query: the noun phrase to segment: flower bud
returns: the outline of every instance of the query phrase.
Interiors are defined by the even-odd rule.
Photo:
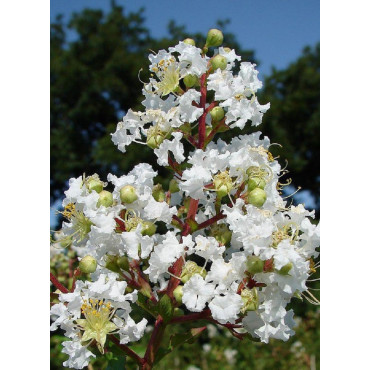
[[[262,189],[258,188],[253,189],[248,195],[248,203],[256,207],[262,207],[265,202],[267,198],[266,192]]]
[[[157,149],[164,140],[164,139],[163,135],[158,134],[154,134],[152,135],[148,134],[146,142],[148,146],[152,149]]]
[[[111,192],[104,190],[102,190],[99,194],[99,199],[97,203],[97,207],[103,206],[105,207],[109,207],[113,205],[113,196]]]
[[[183,286],[181,285],[179,285],[174,289],[173,294],[175,299],[178,304],[182,304],[183,290]]]
[[[193,75],[186,75],[183,80],[186,87],[190,88],[194,86],[197,82],[198,81],[198,77],[197,77]]]
[[[183,124],[178,128],[186,134],[191,134],[191,124],[187,122]]]
[[[227,224],[222,223],[220,224],[212,224],[210,228],[211,234],[220,244],[224,245],[228,244],[231,240],[232,236],[232,232],[228,228]]]
[[[136,194],[136,190],[133,186],[129,185],[126,185],[120,189],[120,198],[122,203],[126,203],[128,204],[132,203],[138,199],[137,192]]]
[[[117,256],[110,255],[106,255],[105,260],[105,268],[109,269],[110,270],[117,273],[120,272],[120,269],[117,263]]]
[[[248,256],[246,263],[248,272],[249,272],[252,274],[254,274],[263,272],[264,265],[264,261],[263,261],[257,256]]]
[[[266,181],[263,178],[259,177],[250,177],[248,181],[248,191],[251,191],[255,189],[256,188],[264,189],[266,185]]]
[[[208,32],[206,42],[206,47],[216,47],[221,45],[223,41],[223,34],[220,30],[216,29],[210,29]]]
[[[286,276],[289,275],[290,270],[292,269],[293,265],[290,261],[289,263],[285,265],[279,270],[276,271],[281,275],[282,275]]]
[[[227,60],[224,56],[217,54],[219,55],[217,55],[211,59],[211,64],[213,68],[214,72],[215,71],[219,68],[222,70],[224,70],[227,66]]]
[[[143,221],[142,224],[142,228],[141,233],[143,236],[148,235],[146,236],[151,236],[155,234],[157,227],[153,222],[147,221]]]
[[[97,266],[97,262],[95,258],[89,255],[88,255],[84,257],[79,261],[79,269],[84,273],[92,273],[96,271]]]
[[[258,309],[258,292],[256,288],[251,289],[246,288],[241,292],[241,296],[243,303],[244,303],[242,308],[241,309],[242,314],[244,314],[248,311],[254,311]]]
[[[103,189],[104,183],[97,178],[96,177],[92,177],[91,179],[87,181],[87,185],[86,183],[87,188],[90,192],[95,191],[98,193],[100,193]]]
[[[231,191],[233,187],[233,183],[232,180],[227,171],[224,171],[214,176],[214,180],[213,182],[217,195],[218,198],[222,198],[227,195]]]
[[[195,262],[191,261],[187,261],[184,266],[182,272],[180,276],[182,283],[186,283],[190,278],[196,274],[200,274],[203,278],[205,278],[207,273],[205,269],[197,265]]]
[[[130,266],[129,265],[129,260],[127,256],[121,256],[117,258],[116,262],[119,268],[125,271],[129,271]]]
[[[157,202],[163,202],[165,199],[165,193],[163,189],[161,184],[156,184],[153,188],[152,190],[152,194],[154,198]]]
[[[218,107],[214,107],[210,112],[210,114],[212,118],[212,120],[217,122],[223,119],[225,115],[225,113],[223,109],[221,107],[217,106]]]
[[[180,191],[178,183],[175,179],[172,179],[170,182],[169,187],[169,191],[172,193],[176,193]]]
[[[195,46],[196,44],[195,45],[195,40],[190,38],[185,38],[187,39],[183,40],[184,43],[190,45]]]

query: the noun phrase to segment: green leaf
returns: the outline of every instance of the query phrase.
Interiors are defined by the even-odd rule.
[[[189,343],[193,343],[196,339],[196,337],[200,335],[206,328],[206,326],[202,327],[196,328],[192,328],[189,332],[185,333],[178,333],[176,334],[171,336],[170,341],[168,348],[160,347],[157,353],[155,360],[155,364],[158,363],[161,359],[181,345],[187,342]]]
[[[125,369],[126,357],[121,355],[116,355],[112,353],[107,353],[106,356],[109,362],[107,367],[106,370],[123,370]]]
[[[165,294],[165,295],[162,296],[159,302],[159,307],[158,309],[160,314],[164,320],[164,322],[168,322],[173,316],[173,308],[171,300],[169,296]]]

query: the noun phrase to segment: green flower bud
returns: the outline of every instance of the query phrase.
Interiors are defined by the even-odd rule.
[[[184,43],[190,45],[195,46],[196,44],[195,45],[195,40],[190,38],[185,38],[187,39],[183,40]]]
[[[250,177],[248,181],[248,191],[251,191],[255,189],[256,188],[264,189],[266,185],[266,183],[264,179],[259,177]]]
[[[223,41],[223,34],[220,30],[216,29],[210,29],[208,32],[206,42],[206,47],[216,47],[221,45]]]
[[[99,199],[97,203],[97,207],[103,206],[105,207],[109,207],[113,205],[113,195],[111,192],[104,190],[102,190],[99,194]]]
[[[96,271],[97,266],[97,262],[95,258],[89,255],[88,255],[84,257],[79,261],[79,269],[84,273],[92,273]]]
[[[179,127],[180,130],[187,134],[191,134],[191,124],[187,122],[188,123],[185,123]]]
[[[233,182],[227,171],[224,171],[214,176],[214,182],[213,180],[214,187],[217,193],[217,198],[222,198],[228,194],[232,190],[233,186]]]
[[[182,285],[178,285],[173,292],[173,293],[175,299],[178,304],[182,304],[183,291],[183,287]]]
[[[224,245],[228,244],[231,240],[232,236],[232,232],[228,228],[227,224],[222,223],[220,224],[212,224],[210,228],[211,234],[220,244]]]
[[[117,258],[116,262],[119,268],[125,271],[129,271],[130,266],[129,265],[129,260],[127,256],[121,256]]]
[[[196,264],[195,262],[191,261],[187,261],[184,267],[180,276],[182,283],[186,283],[190,278],[196,274],[200,274],[203,278],[205,278],[207,273],[206,270]]]
[[[244,304],[242,308],[241,309],[242,314],[244,314],[248,311],[254,311],[258,309],[258,292],[256,288],[251,289],[245,288],[241,293],[241,297]]]
[[[172,193],[176,193],[180,191],[180,189],[178,183],[175,179],[172,179],[170,182],[169,187],[169,191]]]
[[[257,207],[262,207],[265,202],[267,198],[266,192],[262,189],[258,188],[253,189],[248,195],[248,203],[253,205]]]
[[[227,60],[224,56],[217,54],[219,55],[217,55],[211,59],[211,64],[213,68],[215,71],[219,68],[222,70],[224,70],[227,66]]]
[[[122,203],[126,203],[128,204],[132,203],[138,199],[137,192],[136,194],[136,190],[133,186],[129,185],[126,185],[120,189],[120,198]]]
[[[117,256],[109,255],[108,254],[105,258],[105,267],[110,270],[117,273],[120,272],[120,269],[117,263]]]
[[[159,146],[164,140],[164,139],[163,135],[155,134],[157,135],[148,135],[147,138],[146,142],[148,146],[152,149],[157,149]]]
[[[210,114],[212,118],[212,120],[217,122],[218,121],[222,120],[224,118],[225,114],[224,110],[221,107],[217,106],[210,111]]]
[[[198,81],[198,77],[193,75],[186,75],[183,80],[186,87],[190,88],[194,86]]]
[[[143,236],[148,235],[146,236],[151,236],[155,234],[157,227],[153,222],[147,221],[143,221],[142,224],[142,228],[141,233]]]
[[[264,265],[264,261],[262,261],[259,257],[255,256],[248,256],[246,263],[247,269],[249,273],[254,274],[263,272]]]
[[[91,178],[91,180],[87,181],[87,188],[90,192],[95,191],[98,193],[100,193],[103,189],[104,183],[97,178]]]
[[[281,275],[282,275],[286,276],[289,275],[290,270],[293,268],[293,265],[290,261],[289,263],[285,265],[279,270],[276,271]]]
[[[152,194],[154,198],[157,202],[161,202],[165,201],[165,193],[163,189],[161,184],[158,184],[153,187]]]

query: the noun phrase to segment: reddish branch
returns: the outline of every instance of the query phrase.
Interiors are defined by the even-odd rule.
[[[159,348],[165,329],[166,326],[163,319],[160,315],[158,315],[151,337],[149,341],[147,349],[144,357],[144,361],[141,364],[141,369],[144,370],[151,369],[153,365],[155,358],[156,353]]]
[[[199,200],[193,199],[191,198],[190,202],[189,209],[187,217],[188,220],[195,220],[196,212],[197,214]]]
[[[63,293],[69,293],[69,290],[61,284],[57,278],[51,273],[50,274],[50,280],[56,288],[60,290]]]
[[[205,310],[199,313],[197,313],[186,315],[175,317],[169,322],[170,324],[179,323],[198,320],[205,319],[209,318],[211,314],[211,311],[208,309]]]
[[[200,101],[200,108],[201,108],[205,109],[199,121],[199,130],[198,147],[199,149],[203,149],[204,144],[205,140],[206,126],[206,118],[207,112],[205,108],[206,102],[206,93],[207,95],[206,80],[207,74],[203,74],[200,79],[200,90],[201,94]]]
[[[205,228],[217,222],[217,221],[226,217],[227,216],[222,213],[222,211],[211,218],[198,225],[198,230],[201,229]]]

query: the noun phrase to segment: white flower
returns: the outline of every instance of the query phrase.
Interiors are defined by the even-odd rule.
[[[156,150],[155,148],[154,151],[158,158],[158,164],[162,166],[169,166],[168,159],[169,151],[173,153],[175,159],[179,164],[185,160],[184,153],[184,149],[183,145],[181,141],[183,134],[179,132],[175,132],[171,135],[175,138],[172,140],[165,139]]]
[[[199,274],[195,274],[186,282],[183,288],[183,296],[182,301],[190,311],[201,312],[204,308],[207,302],[213,297],[215,288],[214,284],[206,283],[204,280]]]
[[[111,134],[113,143],[118,146],[118,149],[124,153],[126,152],[126,147],[136,140],[141,140],[141,131],[145,123],[141,121],[140,114],[132,111],[130,108],[126,115],[123,119],[123,121],[118,123],[115,133]]]
[[[191,123],[198,119],[203,113],[203,108],[198,108],[192,105],[193,101],[199,103],[201,93],[194,89],[190,89],[179,98],[179,108],[180,116],[183,122],[187,122]]]
[[[69,358],[67,361],[63,362],[63,366],[76,369],[81,369],[89,365],[89,357],[97,357],[93,353],[88,350],[85,346],[82,346],[79,340],[75,340],[71,341],[65,341],[61,344],[64,347],[61,351],[69,356]]]
[[[219,295],[212,299],[209,305],[213,318],[223,324],[230,323],[234,323],[237,318],[241,308],[243,306],[243,302],[241,296],[235,293],[227,293],[223,296]]]
[[[222,258],[222,255],[225,250],[225,246],[221,246],[215,238],[211,237],[205,237],[199,234],[195,239],[195,246],[189,250],[188,254],[194,253],[208,260],[212,261],[216,259]]]
[[[155,246],[149,260],[149,267],[143,272],[149,275],[150,280],[155,283],[157,282],[159,277],[163,274],[167,272],[169,267],[183,254],[185,246],[183,243],[179,243],[175,233],[168,231],[165,237],[161,244]]]

